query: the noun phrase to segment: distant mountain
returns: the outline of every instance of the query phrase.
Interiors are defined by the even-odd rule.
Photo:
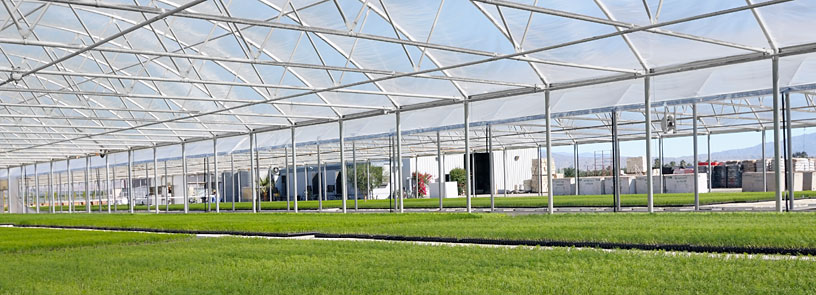
[[[744,148],[727,150],[711,153],[712,161],[746,160],[751,159],[760,159],[762,154],[761,147],[761,143],[753,146]],[[806,143],[816,143],[816,133],[801,135],[792,137],[793,152],[805,152],[812,157],[816,156],[816,145]],[[579,156],[580,167],[584,169],[596,167],[602,168],[602,157],[600,153],[595,155],[592,153],[581,153]],[[559,169],[573,166],[573,153],[553,153],[553,157],[556,165]],[[678,157],[665,157],[664,161],[667,163],[674,161],[678,163],[682,160],[688,162],[692,162],[694,156],[689,155]],[[772,138],[769,133],[766,145],[766,157],[770,159],[773,155],[773,145],[771,142]],[[706,161],[707,155],[704,148],[698,156],[701,161]],[[610,154],[604,154],[603,159],[607,166],[611,165]],[[626,156],[622,156],[622,165],[625,165]]]
[[[748,148],[728,150],[720,152],[712,153],[712,158],[720,160],[754,159],[758,159],[761,158],[761,144],[759,144]],[[792,149],[794,153],[803,151],[812,156],[816,156],[816,145],[811,145],[805,144],[816,142],[816,134],[804,134],[806,135],[794,136],[792,139]],[[773,153],[773,144],[770,142],[771,138],[769,137],[765,147],[766,151],[766,157],[772,157]]]

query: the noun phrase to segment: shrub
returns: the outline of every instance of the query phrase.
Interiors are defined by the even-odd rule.
[[[466,171],[464,169],[460,168],[453,168],[449,173],[451,182],[452,181],[456,181],[457,183],[457,190],[459,195],[463,195],[465,190],[466,175]]]

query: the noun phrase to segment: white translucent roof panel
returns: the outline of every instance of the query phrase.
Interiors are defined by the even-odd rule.
[[[154,145],[161,159],[179,159],[179,143],[185,141],[190,158],[212,154],[212,137],[219,137],[217,152],[225,154],[248,151],[248,132],[258,132],[258,147],[271,155],[291,143],[291,128],[295,128],[295,143],[303,150],[315,144],[336,145],[339,138],[338,121],[342,119],[347,139],[381,145],[396,132],[395,112],[400,109],[402,134],[419,143],[418,152],[437,130],[453,134],[463,127],[463,101],[471,100],[471,123],[478,127],[542,120],[546,109],[543,96],[549,88],[555,128],[583,122],[571,116],[606,116],[612,109],[633,112],[644,107],[644,77],[651,76],[651,96],[654,107],[727,101],[732,108],[742,107],[730,101],[771,94],[772,58],[778,55],[780,91],[811,92],[816,84],[814,64],[816,13],[814,0],[694,1],[667,0],[629,1],[518,1],[496,0],[452,1],[343,0],[261,1],[175,0],[148,1],[12,0],[0,7],[0,144],[0,168],[110,152],[115,166],[127,162],[122,151],[137,149],[135,162],[151,161]],[[581,134],[603,136],[607,130],[590,124]],[[520,135],[506,141],[528,142],[524,132],[507,129]],[[744,107],[754,112],[765,110],[762,101]],[[735,127],[747,125],[741,117],[732,120]],[[758,125],[766,119],[761,111],[754,119]],[[572,135],[555,134],[559,143]],[[92,166],[105,164],[95,157]]]

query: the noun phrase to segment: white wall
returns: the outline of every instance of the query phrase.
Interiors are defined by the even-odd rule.
[[[523,181],[532,178],[532,161],[537,158],[537,148],[530,148],[528,149],[517,149],[504,151],[494,151],[493,159],[494,175],[498,193],[503,193],[505,189],[512,190],[518,188],[523,190]],[[412,157],[404,160],[403,173],[408,178],[416,169],[420,172],[432,175],[432,182],[438,181],[438,166],[436,156],[417,157]],[[443,155],[444,163],[443,173],[448,174],[453,168],[460,168],[464,169],[464,158],[463,154],[447,154]],[[505,184],[504,177],[505,171],[507,178],[507,183]],[[505,162],[504,158],[506,154],[506,172],[504,167]]]

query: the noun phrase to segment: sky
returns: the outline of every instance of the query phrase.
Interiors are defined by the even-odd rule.
[[[745,148],[761,144],[761,132],[745,132],[726,134],[715,134],[711,136],[711,146],[712,152],[716,152],[735,149]],[[664,139],[664,157],[674,157],[689,156],[693,155],[692,148],[692,137],[679,137],[677,138],[668,138]],[[624,157],[645,155],[645,144],[642,140],[621,142],[621,156]],[[588,144],[579,146],[579,153],[589,153],[605,151],[607,153],[611,152],[611,143],[600,143],[598,144]],[[816,128],[796,128],[791,131],[793,136],[816,133]],[[573,154],[573,146],[560,146],[552,148],[554,153],[566,153]],[[706,148],[706,139],[704,135],[698,139],[698,151],[705,154]],[[773,138],[773,130],[766,132],[766,140],[769,144]],[[657,156],[657,140],[653,141],[654,156]],[[803,147],[794,146],[794,150],[800,149],[804,150]],[[801,145],[811,144],[806,142],[800,142]]]

